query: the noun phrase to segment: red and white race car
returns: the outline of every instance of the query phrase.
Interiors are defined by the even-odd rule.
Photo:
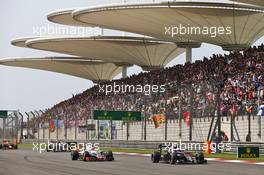
[[[103,151],[92,148],[91,149],[83,151],[77,150],[71,152],[71,159],[74,160],[93,161],[113,161],[114,159],[114,157],[112,151],[103,152]]]
[[[10,143],[10,141],[6,139],[3,139],[2,144],[0,144],[0,149],[18,149],[18,147],[16,141],[13,141],[13,143]]]

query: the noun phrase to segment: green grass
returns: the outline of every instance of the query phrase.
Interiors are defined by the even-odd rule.
[[[21,149],[33,149],[33,144],[18,144],[18,148]]]
[[[154,151],[150,149],[138,149],[122,148],[113,148],[107,147],[103,147],[99,149],[102,149],[100,150],[106,151],[110,150],[114,152],[118,152],[133,153],[148,154],[150,154]]]

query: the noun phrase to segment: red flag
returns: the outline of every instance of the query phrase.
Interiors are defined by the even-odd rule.
[[[51,120],[50,123],[50,129],[49,127],[50,132],[54,132],[55,130],[55,124],[54,120]]]
[[[190,124],[190,112],[188,111],[184,113],[183,116],[184,121],[187,125],[188,127]]]

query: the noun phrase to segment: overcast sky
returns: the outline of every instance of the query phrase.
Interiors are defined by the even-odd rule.
[[[88,88],[92,86],[92,81],[87,80],[66,75],[30,69],[19,68],[0,66],[0,110],[4,110],[8,109],[13,110],[19,109],[21,112],[49,108],[55,104],[69,98],[74,94],[80,93]],[[77,7],[86,7],[101,4],[106,4],[110,0],[29,0],[1,0],[0,5],[0,19],[1,23],[0,32],[0,47],[1,45],[0,59],[16,57],[33,57],[54,56],[59,54],[16,47],[11,45],[10,41],[15,38],[35,35],[33,28],[50,25],[55,25],[47,21],[46,16],[49,12],[59,9]],[[193,50],[193,59],[201,59],[205,56],[209,56],[215,53],[223,53],[222,48],[213,45],[203,44],[201,48]],[[169,64],[168,66],[184,63],[185,54],[183,54]],[[128,75],[140,73],[141,69],[139,67],[135,66],[128,69]],[[264,40],[262,39],[257,42],[258,44]]]

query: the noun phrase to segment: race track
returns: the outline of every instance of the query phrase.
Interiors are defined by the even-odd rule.
[[[4,151],[0,150],[0,175],[82,175],[86,174],[91,175],[262,175],[264,171],[264,166],[258,165],[253,165],[230,163],[224,163],[209,161],[208,165],[172,165],[163,163],[153,164],[148,157],[127,156],[117,155],[115,157],[116,161],[110,162],[92,162],[74,161],[70,160],[70,153],[43,153],[41,154],[35,151],[29,150],[6,150]]]

